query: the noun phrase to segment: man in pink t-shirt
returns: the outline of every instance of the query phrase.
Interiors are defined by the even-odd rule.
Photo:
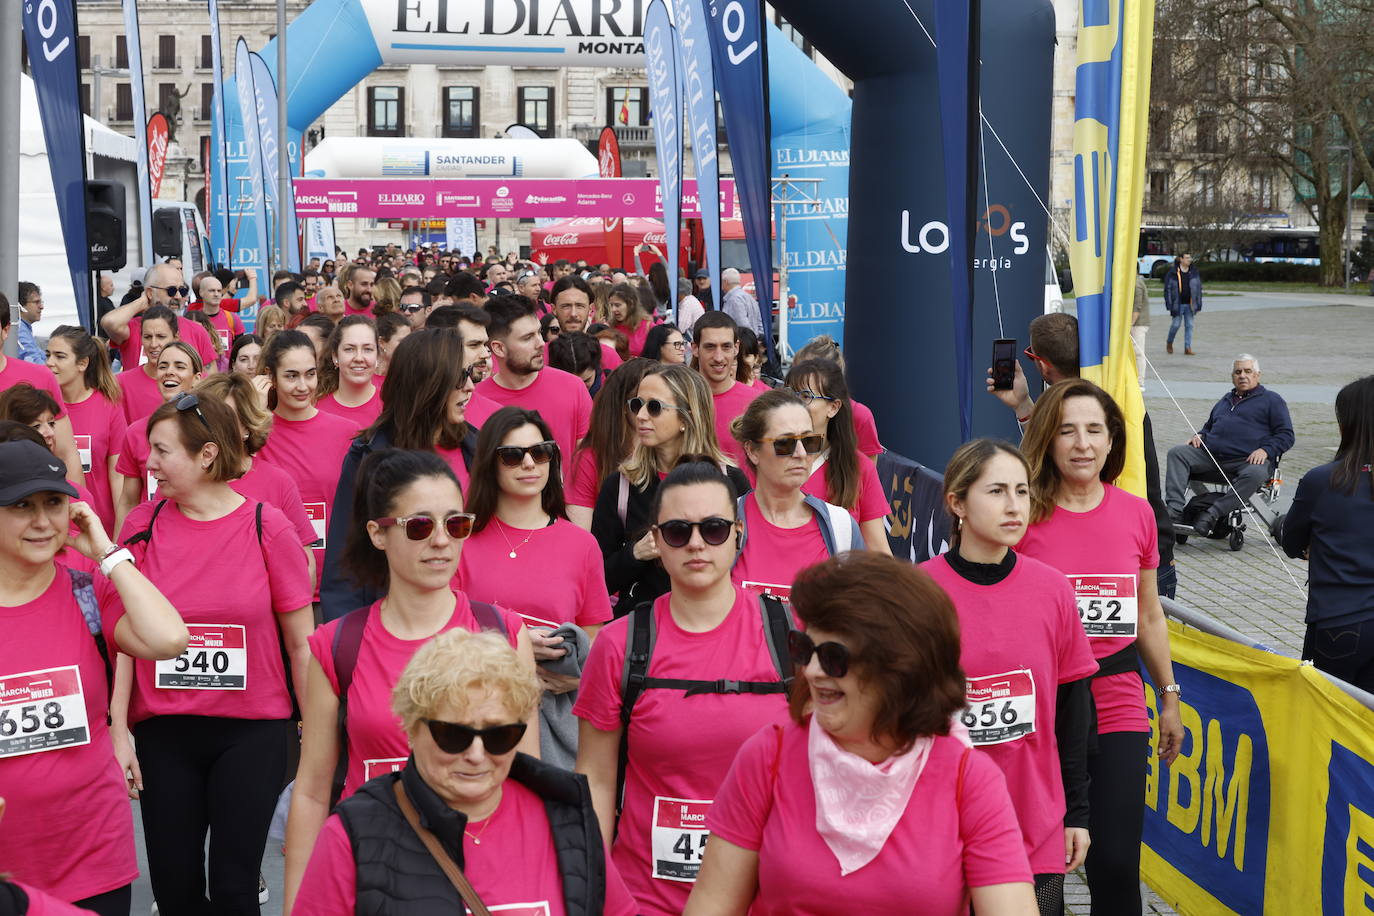
[[[376,276],[374,271],[365,266],[351,265],[339,279],[339,286],[345,297],[345,312],[349,315],[360,314],[371,316],[373,301],[372,291]]]
[[[179,316],[185,311],[189,290],[184,281],[181,269],[171,264],[158,264],[148,269],[144,281],[144,292],[138,298],[107,313],[101,320],[101,326],[113,344],[118,347],[123,368],[129,369],[140,365],[143,354],[141,340],[142,313],[155,304],[166,306]],[[213,365],[218,356],[208,331],[193,321],[178,321],[178,337],[194,347],[205,365]]]
[[[209,274],[201,278],[196,292],[199,296],[200,302],[190,307],[194,310],[199,310],[209,319],[221,341],[225,351],[229,350],[235,337],[245,332],[242,320],[236,315],[227,311],[222,307],[225,296],[223,285],[214,274]]]
[[[720,311],[708,311],[693,326],[694,350],[698,369],[711,389],[715,410],[715,426],[718,443],[722,451],[729,456],[742,468],[747,466],[742,448],[729,431],[733,420],[741,415],[759,392],[735,378],[739,349],[738,326],[730,316]]]

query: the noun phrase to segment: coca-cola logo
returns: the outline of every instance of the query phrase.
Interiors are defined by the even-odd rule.
[[[543,244],[546,246],[574,246],[578,244],[580,237],[578,233],[566,233],[559,235],[554,235],[546,236]]]
[[[655,233],[651,232],[644,235],[644,243],[662,244],[666,244],[666,233]]]

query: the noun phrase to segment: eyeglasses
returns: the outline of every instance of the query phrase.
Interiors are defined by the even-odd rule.
[[[1028,358],[1032,360],[1038,360],[1043,359],[1037,355],[1029,345],[1023,350],[1023,354]]]
[[[817,393],[807,389],[797,389],[793,388],[792,391],[803,401],[809,403],[816,400],[830,401],[832,402],[838,400],[836,398]]]
[[[735,524],[732,520],[714,516],[695,522],[678,519],[663,522],[654,526],[666,545],[675,548],[684,547],[690,542],[694,529],[699,529],[703,540],[707,545],[718,546],[728,539]]]
[[[194,410],[207,431],[211,430],[210,424],[200,409],[200,403],[198,397],[194,393],[186,392],[178,396],[174,402],[176,409],[180,412]]]
[[[824,673],[835,678],[842,678],[847,674],[850,662],[850,655],[848,647],[836,642],[825,642],[818,645],[803,631],[793,630],[788,633],[788,645],[790,658],[794,665],[805,668],[815,654]]]
[[[779,457],[788,457],[794,454],[799,441],[807,455],[818,454],[825,446],[825,437],[821,435],[809,435],[807,436],[787,436],[764,438],[756,441],[760,445],[771,443],[775,454]]]
[[[436,521],[433,517],[425,515],[414,515],[406,517],[387,517],[374,520],[379,527],[384,528],[395,526],[403,527],[406,537],[413,541],[425,540],[431,537],[436,528]],[[456,513],[444,518],[445,530],[450,538],[457,540],[464,540],[471,534],[476,516],[470,513]]]
[[[546,330],[547,335],[550,337],[558,336],[561,332],[561,328],[556,325],[550,325]]]
[[[677,350],[684,350],[686,346],[685,340],[675,340],[673,341],[669,341],[665,344]]]
[[[411,304],[401,305],[400,309],[408,313],[413,314],[417,313],[426,307],[422,303],[413,303]]]
[[[656,418],[661,415],[664,410],[674,410],[685,412],[683,408],[668,404],[658,399],[652,399],[646,400],[635,396],[627,402],[629,410],[632,415],[638,415],[640,411],[646,409],[650,417]]]
[[[188,295],[189,291],[189,287],[185,285],[180,286],[154,287],[151,289],[160,289],[166,292],[169,297],[184,297]]]
[[[495,453],[502,465],[511,468],[516,468],[523,464],[525,456],[529,455],[536,465],[547,464],[558,455],[558,447],[556,442],[547,440],[528,446],[500,446],[495,449]]]
[[[517,746],[527,730],[527,723],[513,723],[477,729],[470,726],[431,719],[423,719],[435,744],[446,754],[459,754],[469,749],[475,737],[480,737],[485,751],[492,755],[501,755],[509,752]]]

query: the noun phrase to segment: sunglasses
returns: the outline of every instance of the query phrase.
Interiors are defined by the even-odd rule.
[[[1030,346],[1027,346],[1023,351],[1025,356],[1032,360],[1040,360],[1041,358],[1034,352]]]
[[[638,415],[640,411],[646,409],[650,417],[655,418],[659,417],[664,410],[672,410],[683,411],[683,408],[674,406],[657,399],[646,400],[635,396],[627,402],[629,410],[632,415]]]
[[[517,746],[527,730],[527,724],[522,722],[476,729],[466,725],[431,719],[424,719],[433,741],[446,754],[461,754],[469,748],[476,737],[480,737],[485,751],[491,755],[498,756],[509,752]]]
[[[406,517],[386,517],[373,520],[383,529],[394,526],[402,526],[408,539],[414,541],[426,540],[432,536],[436,526],[436,519],[425,515],[415,515]],[[457,540],[464,540],[471,534],[476,516],[470,513],[456,513],[444,519],[445,530],[450,538]]]
[[[525,456],[529,455],[536,465],[547,464],[558,455],[558,447],[556,442],[547,440],[528,446],[500,446],[495,449],[495,453],[501,464],[509,468],[516,468],[523,464]]]
[[[825,447],[825,437],[821,435],[810,435],[806,436],[786,436],[766,438],[756,440],[759,445],[771,443],[776,457],[790,457],[795,453],[796,445],[800,442],[806,454],[811,455],[817,454]]]
[[[401,310],[411,314],[417,313],[423,310],[425,307],[422,302],[400,306]]]
[[[791,389],[799,398],[805,402],[809,403],[816,400],[831,401],[836,401],[836,398],[819,394],[808,389]]]
[[[161,289],[166,292],[169,297],[184,297],[188,295],[189,291],[189,287],[185,285],[180,286],[154,287],[154,289]]]
[[[663,522],[654,526],[661,536],[664,543],[673,548],[683,548],[691,541],[693,530],[699,528],[702,539],[708,545],[717,546],[725,542],[733,531],[736,522],[720,517],[713,516],[696,522],[678,519]]]
[[[790,658],[794,665],[805,668],[815,654],[823,672],[830,677],[841,678],[847,674],[851,657],[848,648],[838,642],[825,642],[818,645],[803,631],[793,630],[788,633],[788,646]]]
[[[200,409],[200,403],[198,397],[193,393],[186,392],[178,396],[174,402],[177,411],[181,412],[193,410],[207,430],[211,430],[210,424]]]

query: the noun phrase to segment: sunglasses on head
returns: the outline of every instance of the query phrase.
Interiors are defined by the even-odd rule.
[[[515,468],[521,466],[527,453],[536,465],[549,463],[558,453],[558,447],[556,442],[547,440],[528,446],[500,446],[495,449],[495,454],[503,465],[510,468]]]
[[[790,658],[794,665],[805,668],[814,654],[818,659],[821,669],[826,675],[836,678],[842,678],[847,674],[850,661],[849,649],[838,642],[825,642],[818,645],[803,631],[793,630],[788,633],[788,645]]]
[[[664,410],[673,410],[682,411],[682,408],[671,405],[657,399],[646,400],[635,396],[627,402],[629,410],[632,415],[638,415],[642,409],[647,409],[649,416],[655,418],[661,415]]]
[[[210,425],[200,408],[200,403],[198,397],[194,393],[186,392],[179,395],[174,402],[176,409],[180,412],[193,410],[207,430],[211,429]]]
[[[432,719],[424,719],[430,734],[436,745],[446,754],[459,754],[469,749],[475,737],[481,737],[484,750],[491,755],[501,755],[509,752],[517,746],[527,730],[527,724],[523,722],[492,726],[480,729],[465,725]]]
[[[678,519],[669,520],[653,526],[659,533],[664,543],[673,548],[683,548],[690,542],[694,529],[699,529],[703,541],[708,545],[717,546],[725,542],[729,537],[735,525],[734,521],[714,516],[695,522]]]
[[[374,520],[379,527],[386,528],[395,526],[402,527],[408,539],[415,541],[425,540],[431,537],[436,527],[436,519],[425,515],[415,515],[406,517],[387,517]],[[466,539],[471,533],[475,520],[475,515],[468,513],[456,513],[444,519],[445,529],[450,538],[457,540]]]
[[[807,455],[817,454],[825,447],[825,437],[821,435],[809,435],[805,436],[786,436],[757,439],[759,445],[771,443],[775,454],[780,457],[791,457],[795,452],[797,443],[801,443]]]

